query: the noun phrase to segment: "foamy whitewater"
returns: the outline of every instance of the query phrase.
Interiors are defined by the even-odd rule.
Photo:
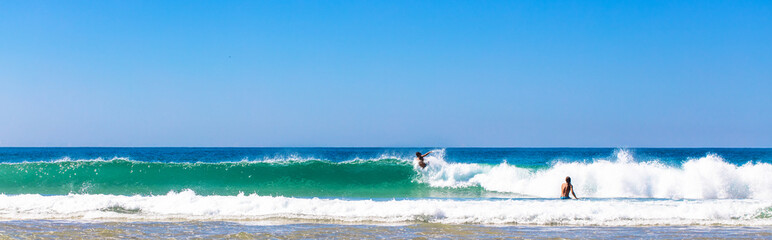
[[[81,195],[52,196],[28,195],[0,196],[0,215],[4,219],[69,219],[146,221],[169,220],[222,220],[245,221],[272,220],[313,220],[351,222],[373,222],[394,223],[429,222],[459,224],[557,224],[580,225],[711,225],[715,224],[734,225],[772,225],[772,201],[750,200],[658,200],[654,201],[626,199],[567,201],[548,199],[470,200],[431,199],[375,201],[371,200],[356,200],[276,197],[252,195],[224,196],[199,196],[191,190],[159,196]]]
[[[587,197],[602,198],[635,198],[704,199],[772,199],[772,163],[746,163],[739,166],[725,162],[721,157],[715,154],[709,154],[703,157],[688,160],[680,166],[669,166],[657,161],[636,162],[627,150],[618,150],[616,158],[595,160],[589,163],[579,162],[556,162],[547,169],[539,170],[518,167],[505,162],[497,165],[450,163],[444,162],[441,156],[429,158],[429,166],[423,171],[421,180],[437,187],[455,187],[480,186],[490,191],[517,193],[527,196],[548,198],[556,196],[555,186],[560,186],[564,181],[565,176],[571,176],[578,192]]]
[[[24,149],[0,148],[0,220],[42,220],[165,221],[241,221],[360,223],[437,223],[452,224],[617,226],[698,225],[772,226],[772,150],[766,149],[402,149],[227,149],[162,149],[146,148]],[[559,188],[567,175],[572,177],[579,200],[559,200]],[[414,152],[434,151],[426,159],[429,167],[422,169],[414,163]]]

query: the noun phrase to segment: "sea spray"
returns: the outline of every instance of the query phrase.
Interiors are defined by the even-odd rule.
[[[747,163],[739,166],[728,163],[714,153],[704,157],[688,160],[681,166],[669,166],[656,161],[637,162],[628,159],[606,160],[596,160],[590,163],[574,162],[558,162],[547,169],[533,171],[502,163],[481,174],[477,174],[468,181],[489,191],[516,192],[526,195],[542,197],[555,197],[559,194],[556,187],[562,183],[565,176],[571,176],[577,193],[583,197],[625,198],[716,199],[772,199],[772,178],[764,177],[772,172],[772,165],[767,163]]]
[[[429,165],[423,172],[421,180],[435,187],[460,187],[479,186],[488,191],[515,193],[523,196],[542,197],[546,198],[559,196],[559,187],[567,176],[571,176],[577,192],[584,197],[619,198],[720,199],[772,199],[772,178],[766,176],[772,173],[772,163],[747,163],[739,166],[725,162],[721,157],[715,154],[708,154],[703,157],[687,160],[680,166],[667,165],[655,160],[643,161],[636,161],[628,150],[620,149],[611,158],[595,159],[589,162],[570,162],[556,161],[547,168],[538,169],[521,167],[504,162],[494,165],[467,163],[449,163],[444,161],[442,156],[428,159]]]

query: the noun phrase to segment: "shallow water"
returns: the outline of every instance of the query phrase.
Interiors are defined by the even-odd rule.
[[[751,239],[772,238],[772,228],[766,227],[685,226],[614,227],[529,226],[494,226],[441,224],[381,225],[300,224],[286,224],[274,225],[263,223],[209,222],[104,222],[70,221],[32,220],[28,221],[12,221],[0,222],[0,238],[16,238],[27,239],[48,238],[71,239],[109,239],[128,238],[151,239],[167,238],[182,239],[200,238],[209,239],[264,239],[268,238],[281,239],[313,239],[326,238],[349,239],[394,239],[439,238],[493,239],[498,238],[531,239],[638,239],[643,238],[652,239],[695,239],[718,238]]]

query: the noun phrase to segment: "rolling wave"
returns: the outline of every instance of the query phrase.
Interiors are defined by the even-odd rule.
[[[72,194],[161,195],[172,191],[179,192],[189,189],[200,195],[235,195],[241,193],[269,196],[310,197],[398,198],[407,197],[521,197],[550,198],[559,197],[559,187],[566,176],[571,176],[578,196],[596,198],[730,199],[768,199],[772,198],[772,164],[747,162],[741,165],[730,164],[714,153],[703,157],[685,160],[677,165],[661,163],[655,160],[638,161],[626,150],[618,150],[609,158],[580,161],[556,161],[542,167],[520,166],[504,161],[498,164],[466,163],[446,162],[443,149],[439,149],[425,159],[429,165],[424,169],[417,167],[412,159],[385,156],[375,159],[356,159],[342,162],[308,159],[270,159],[259,161],[204,163],[173,163],[132,161],[124,158],[85,160],[62,159],[57,161],[12,163],[0,164],[0,194]]]

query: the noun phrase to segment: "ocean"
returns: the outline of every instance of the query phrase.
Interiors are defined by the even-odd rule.
[[[772,238],[772,149],[625,148],[0,148],[0,237],[23,238],[407,238],[596,238],[607,239],[630,238]],[[578,200],[559,200],[560,187],[567,175],[571,177]],[[422,170],[415,162],[416,151],[433,153],[426,157],[427,167]]]

